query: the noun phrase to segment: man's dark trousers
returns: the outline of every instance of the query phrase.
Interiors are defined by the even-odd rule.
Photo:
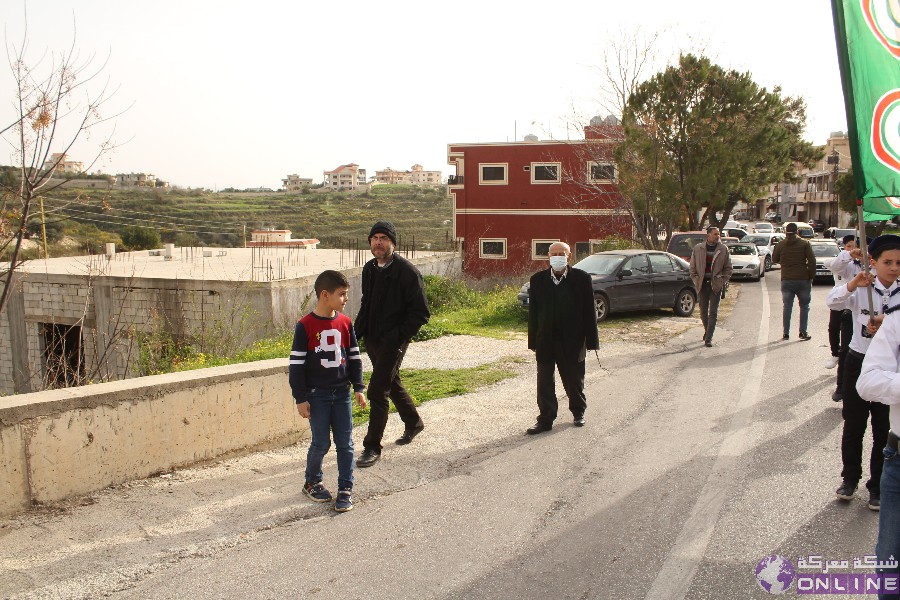
[[[711,341],[717,324],[717,319],[718,309],[721,298],[721,293],[713,293],[710,280],[704,280],[699,293],[700,316],[705,329],[704,340]]]
[[[370,415],[367,433],[363,442],[364,448],[380,452],[382,448],[381,442],[388,419],[389,407],[388,397],[393,402],[406,429],[412,429],[423,425],[412,398],[402,384],[399,372],[402,361],[408,346],[408,342],[396,347],[372,342],[366,339],[366,349],[373,366],[372,374],[368,386],[367,394],[370,405]]]
[[[880,482],[884,461],[883,450],[887,442],[889,427],[889,406],[878,402],[869,402],[861,398],[856,390],[856,384],[860,374],[864,356],[850,349],[845,360],[843,379],[843,402],[842,415],[844,422],[841,446],[843,469],[841,475],[845,481],[856,484],[862,477],[862,458],[868,419],[871,415],[873,442],[870,457],[870,479],[865,486],[871,491],[880,492]]]
[[[567,357],[558,345],[554,345],[553,356],[537,355],[537,399],[539,410],[538,422],[549,427],[557,417],[558,403],[555,391],[554,366],[558,369],[565,391],[569,399],[569,408],[574,416],[583,416],[587,407],[584,391],[585,369],[585,361],[577,361]]]

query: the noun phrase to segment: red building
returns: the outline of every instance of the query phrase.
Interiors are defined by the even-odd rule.
[[[549,245],[555,241],[565,241],[579,258],[596,250],[597,243],[610,236],[632,238],[631,220],[622,208],[623,201],[616,186],[616,169],[611,152],[621,129],[594,121],[585,131],[587,139],[575,141],[538,141],[530,135],[531,141],[503,143],[448,144],[448,163],[456,168],[456,174],[449,177],[449,193],[454,201],[454,236],[462,247],[464,273],[474,277],[521,275],[546,268]]]

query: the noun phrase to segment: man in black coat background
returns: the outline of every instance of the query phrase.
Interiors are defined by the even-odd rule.
[[[537,364],[537,400],[539,411],[536,424],[527,430],[527,434],[536,434],[550,430],[557,415],[558,405],[555,389],[554,366],[558,371],[569,400],[569,408],[573,415],[575,426],[583,426],[587,404],[584,389],[586,351],[599,349],[599,344],[592,281],[588,273],[567,265],[571,254],[569,246],[562,242],[555,242],[549,248],[550,268],[534,274],[530,279],[529,308],[528,347],[535,352]]]

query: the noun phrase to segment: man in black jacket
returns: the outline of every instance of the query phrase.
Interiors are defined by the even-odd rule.
[[[569,408],[573,415],[575,426],[583,426],[586,403],[584,388],[586,351],[599,349],[599,341],[591,276],[584,271],[568,266],[570,250],[566,243],[556,242],[549,248],[550,268],[535,274],[530,278],[528,348],[535,351],[537,364],[537,398],[539,413],[536,424],[527,430],[528,435],[551,430],[558,408],[554,378],[554,366],[558,370],[569,401]]]
[[[425,426],[417,411],[412,398],[402,385],[399,370],[410,340],[430,318],[422,275],[411,263],[394,252],[397,242],[396,228],[390,222],[380,221],[372,227],[369,237],[370,248],[374,258],[363,266],[361,307],[354,324],[358,339],[365,339],[366,350],[374,367],[368,387],[370,414],[367,433],[363,442],[364,449],[356,464],[360,467],[369,467],[380,459],[382,448],[381,444],[388,418],[389,405],[388,398],[392,400],[405,426],[404,434],[395,442],[399,445],[409,444]]]

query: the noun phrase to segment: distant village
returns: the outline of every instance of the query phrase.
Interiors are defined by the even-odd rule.
[[[412,165],[411,169],[403,171],[395,170],[389,167],[376,171],[374,176],[368,179],[366,169],[360,168],[358,164],[348,163],[323,173],[323,180],[317,184],[310,178],[303,178],[296,174],[291,174],[282,179],[282,188],[278,190],[262,187],[242,189],[226,188],[220,191],[231,192],[237,191],[248,192],[298,192],[320,189],[336,191],[366,191],[377,185],[388,184],[400,184],[437,187],[444,184],[441,171],[429,171],[419,164]],[[168,188],[171,184],[151,173],[122,173],[111,175],[98,172],[90,175],[84,173],[84,162],[69,159],[68,155],[61,153],[54,153],[45,162],[42,168],[47,172],[53,172],[60,180],[77,180],[68,184],[78,187]]]

